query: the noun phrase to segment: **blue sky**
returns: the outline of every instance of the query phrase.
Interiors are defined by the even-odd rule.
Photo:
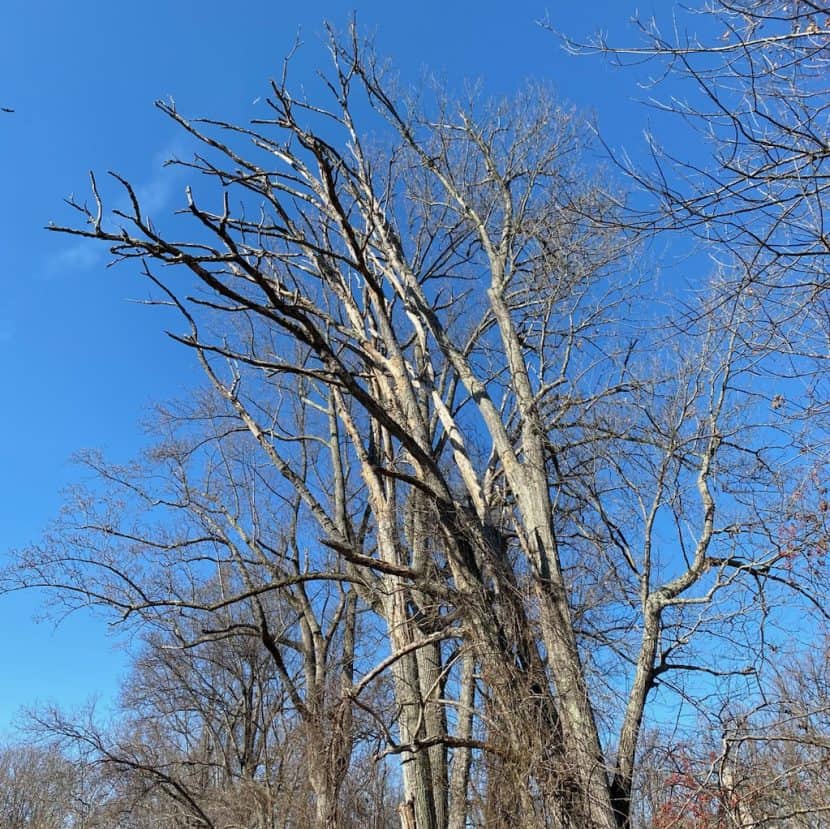
[[[187,354],[162,335],[163,320],[138,303],[146,289],[129,267],[107,270],[104,250],[43,231],[48,221],[71,222],[62,198],[87,192],[86,171],[115,169],[133,181],[150,209],[162,214],[182,202],[184,178],[162,171],[161,160],[182,148],[176,129],[151,106],[155,99],[172,95],[182,113],[242,121],[260,114],[256,104],[299,32],[305,44],[292,65],[295,82],[309,81],[326,56],[320,42],[323,19],[345,26],[351,5],[314,0],[298,3],[253,1],[233,7],[215,0],[148,0],[141,4],[4,0],[0,28],[0,106],[15,108],[14,114],[0,114],[0,281],[0,375],[4,392],[0,421],[0,553],[36,541],[60,507],[60,490],[79,476],[69,460],[79,449],[97,447],[116,459],[127,459],[142,443],[141,423],[153,401],[169,398],[200,379]],[[549,81],[564,99],[597,114],[606,136],[636,152],[646,113],[633,99],[644,96],[633,74],[615,71],[600,60],[568,57],[535,22],[549,14],[555,26],[579,38],[601,28],[634,37],[627,25],[636,4],[621,0],[588,3],[458,2],[385,3],[372,0],[357,6],[359,24],[376,34],[378,52],[389,56],[405,82],[417,83],[427,69],[456,83],[465,78],[479,79],[486,94],[507,95],[527,78]],[[54,620],[35,624],[42,597],[30,594],[0,597],[0,629],[4,631],[0,670],[0,732],[22,706],[49,700],[72,706],[95,694],[110,698],[126,660],[114,647],[103,620],[77,615],[56,626]]]

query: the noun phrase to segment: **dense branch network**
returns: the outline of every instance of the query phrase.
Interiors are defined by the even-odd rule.
[[[82,223],[53,229],[107,243],[117,260],[138,261],[158,303],[176,311],[185,328],[171,336],[193,352],[206,380],[203,391],[158,413],[158,444],[132,467],[85,458],[99,484],[77,492],[52,536],[24,554],[8,585],[52,587],[69,607],[92,603],[148,631],[148,654],[134,682],[134,706],[178,727],[147,756],[141,716],[109,747],[93,722],[79,726],[54,711],[46,726],[160,789],[201,827],[225,826],[218,791],[244,784],[263,828],[280,791],[291,790],[321,828],[352,825],[364,768],[396,768],[400,786],[373,792],[376,815],[398,794],[397,819],[405,829],[463,829],[466,825],[628,828],[642,811],[648,741],[664,715],[711,717],[730,693],[758,698],[782,594],[814,602],[821,578],[809,553],[824,527],[804,504],[821,501],[823,467],[799,462],[804,422],[781,411],[779,338],[758,346],[758,315],[766,300],[745,287],[794,254],[787,246],[825,194],[813,88],[823,27],[816,26],[758,46],[797,49],[810,80],[793,79],[813,120],[783,129],[777,101],[759,87],[763,107],[738,111],[695,59],[699,45],[668,46],[656,37],[643,55],[667,54],[700,81],[717,112],[716,135],[747,115],[765,131],[737,133],[730,157],[718,156],[725,182],[687,195],[671,185],[658,192],[668,213],[647,221],[578,160],[587,136],[576,117],[535,86],[513,101],[489,106],[436,94],[424,102],[401,96],[356,32],[329,40],[332,63],[319,103],[292,95],[286,72],[271,88],[270,117],[246,126],[185,118],[171,102],[158,105],[199,146],[191,161],[174,161],[194,175],[178,220],[160,223],[145,214],[133,186],[118,175],[128,207],[108,213],[99,180],[92,178],[93,206],[73,202]],[[664,308],[643,290],[636,262],[646,231],[662,230],[666,214],[676,228],[716,227],[733,258],[707,285],[717,301],[675,291]],[[747,732],[736,729],[724,743],[719,792],[735,786]],[[807,227],[798,267],[821,267],[824,219]],[[752,20],[730,30],[752,72],[759,54]],[[284,777],[298,763],[309,770],[303,782]],[[747,816],[730,801],[722,808],[745,826]],[[766,69],[758,83],[780,84],[779,71]],[[784,146],[769,132],[781,129],[794,144]],[[198,795],[209,777],[216,799]],[[732,61],[733,43],[713,52]],[[788,202],[797,177],[800,202]],[[183,694],[168,707],[169,688]]]

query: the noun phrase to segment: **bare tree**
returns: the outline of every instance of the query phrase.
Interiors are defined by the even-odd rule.
[[[827,82],[830,7],[822,0],[715,0],[685,10],[675,9],[672,25],[661,26],[659,19],[636,20],[643,42],[635,46],[622,46],[599,39],[585,46],[569,43],[576,51],[598,50],[623,64],[630,62],[653,65],[654,105],[697,129],[701,141],[694,151],[684,152],[650,134],[654,171],[634,174],[657,199],[654,220],[663,228],[692,230],[708,243],[714,238],[720,251],[730,251],[751,264],[753,278],[763,285],[787,273],[806,286],[821,280],[829,251],[826,213],[828,149],[827,128],[830,98]]]
[[[191,349],[207,377],[211,430],[159,449],[164,494],[153,492],[160,470],[95,468],[126,497],[165,514],[157,524],[125,524],[123,501],[82,496],[55,537],[25,554],[17,578],[153,623],[172,610],[199,618],[197,641],[249,632],[264,644],[306,737],[320,825],[339,825],[335,803],[353,754],[356,706],[374,726],[379,755],[400,757],[402,826],[423,829],[486,822],[488,826],[629,827],[640,741],[651,698],[679,712],[708,710],[716,691],[756,689],[761,635],[785,589],[808,600],[804,559],[781,528],[802,474],[783,463],[798,451],[801,426],[781,417],[764,378],[774,376],[775,347],[760,352],[753,334],[757,296],[720,290],[723,273],[706,283],[725,301],[687,300],[692,313],[677,313],[641,295],[622,198],[585,172],[576,156],[586,137],[576,118],[534,87],[510,104],[456,103],[440,94],[423,103],[401,96],[355,31],[329,40],[333,64],[320,102],[294,97],[286,73],[272,85],[271,117],[249,126],[185,118],[170,102],[158,105],[202,147],[187,166],[210,194],[187,190],[190,242],[146,216],[132,187],[119,176],[131,206],[108,216],[94,176],[92,208],[74,202],[84,224],[54,229],[107,242],[117,259],[139,259],[158,300],[179,312],[187,330],[173,337]],[[394,692],[393,708],[365,700],[388,677]]]
[[[817,647],[813,653],[782,656],[777,681],[770,684],[766,699],[750,707],[735,707],[721,729],[721,748],[718,754],[719,781],[740,825],[807,828],[824,824],[830,811],[830,779],[827,772],[830,747],[830,691],[825,643],[824,649]]]
[[[85,770],[80,764],[74,763],[54,746],[42,746],[19,743],[3,746],[0,750],[0,823],[8,829],[83,829],[99,825],[94,821],[96,806],[86,779]]]
[[[828,192],[830,89],[827,82],[830,9],[824,0],[716,0],[673,10],[673,20],[635,20],[641,40],[631,47],[598,38],[589,44],[568,43],[575,52],[600,52],[619,65],[649,70],[649,91],[657,122],[648,136],[651,164],[619,160],[632,182],[650,198],[628,217],[640,229],[668,233],[697,245],[727,267],[728,276],[709,299],[713,305],[743,293],[746,305],[754,304],[754,324],[746,334],[761,354],[775,349],[782,357],[777,368],[780,383],[776,406],[795,418],[823,417],[826,411],[827,269],[830,240],[826,207]],[[810,452],[816,449],[815,434],[811,435]]]
[[[95,495],[77,489],[61,524],[41,551],[31,551],[29,565],[42,583],[63,578],[66,603],[103,605],[148,630],[148,651],[139,658],[123,704],[133,726],[108,746],[106,733],[90,726],[88,742],[114,762],[152,776],[169,765],[182,769],[165,790],[182,795],[203,822],[211,812],[202,801],[222,795],[222,786],[246,786],[261,804],[260,825],[270,825],[274,808],[272,787],[280,785],[277,765],[285,761],[283,745],[290,740],[303,743],[303,793],[309,781],[320,826],[340,826],[338,792],[348,770],[354,745],[353,699],[357,598],[347,576],[329,562],[332,553],[305,538],[299,499],[293,491],[286,494],[271,466],[252,459],[249,432],[212,407],[207,394],[194,406],[161,412],[159,427],[165,436],[140,463],[120,468],[89,454],[83,461],[101,485]],[[64,716],[51,717],[52,731],[70,736]],[[298,774],[300,762],[287,764]]]

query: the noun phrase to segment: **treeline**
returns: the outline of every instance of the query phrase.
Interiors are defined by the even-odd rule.
[[[42,711],[29,721],[30,739],[0,747],[0,824],[7,829],[187,829],[209,827],[267,829],[315,826],[318,822],[318,798],[309,777],[315,738],[293,720],[288,707],[272,696],[280,686],[267,662],[248,644],[225,642],[197,655],[156,644],[147,648],[124,692],[120,711],[103,726],[91,710],[69,717],[57,711]],[[830,677],[827,654],[822,652],[802,663],[785,665],[770,697],[724,727],[678,737],[677,730],[649,731],[643,736],[631,825],[651,829],[729,829],[736,826],[823,827],[830,802]],[[340,826],[382,829],[400,826],[401,780],[397,766],[383,760],[384,731],[364,723],[339,791]],[[487,775],[474,775],[468,794],[468,826],[498,826],[498,805],[489,793]]]

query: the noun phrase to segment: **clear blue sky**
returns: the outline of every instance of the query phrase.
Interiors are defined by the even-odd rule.
[[[0,114],[0,383],[0,553],[37,540],[60,506],[60,490],[78,476],[68,459],[81,448],[100,447],[112,457],[126,459],[141,445],[140,423],[152,401],[168,398],[199,379],[188,355],[161,334],[162,322],[149,310],[127,300],[143,297],[145,288],[128,266],[108,271],[103,250],[43,231],[48,221],[71,221],[61,199],[87,191],[86,171],[115,169],[131,179],[158,213],[181,201],[184,180],[163,173],[159,162],[178,146],[177,131],[152,106],[154,99],[173,95],[181,112],[240,120],[258,116],[254,99],[263,94],[300,29],[305,45],[293,64],[293,79],[310,78],[325,56],[319,40],[324,18],[344,26],[351,4],[310,0],[292,3],[258,0],[234,5],[214,0],[147,0],[139,5],[101,0],[80,2],[4,0],[0,14],[0,106],[15,108],[14,114]],[[376,33],[378,51],[389,56],[405,81],[417,82],[426,67],[452,80],[479,78],[487,94],[508,94],[528,77],[550,81],[564,99],[596,112],[607,135],[635,150],[646,115],[631,99],[642,95],[632,74],[613,71],[598,59],[566,57],[553,37],[534,24],[548,12],[555,26],[577,37],[600,28],[633,37],[627,23],[637,4],[623,0],[591,2],[441,2],[399,3],[368,0],[357,5],[359,24]],[[40,598],[31,594],[0,597],[0,733],[23,705],[49,700],[75,706],[94,693],[109,698],[125,665],[123,653],[114,650],[103,621],[78,615],[55,627],[53,622],[34,624]]]

